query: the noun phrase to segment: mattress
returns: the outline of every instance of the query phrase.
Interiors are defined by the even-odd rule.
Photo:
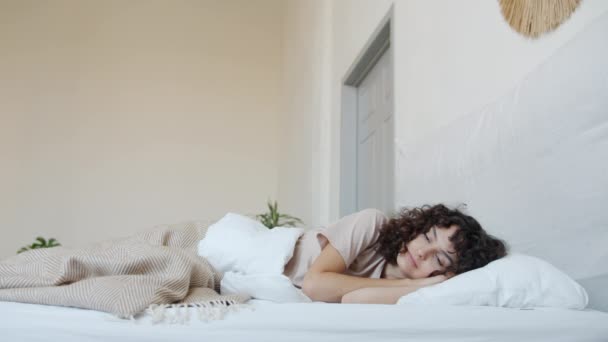
[[[457,306],[433,306],[303,303],[280,304],[258,300],[251,300],[249,308],[229,313],[221,320],[205,322],[198,320],[194,309],[190,309],[190,321],[186,324],[153,324],[150,315],[144,314],[133,320],[122,320],[103,312],[71,308],[4,302],[0,302],[0,333],[3,341],[114,341],[170,341],[249,341],[350,341],[536,341],[608,341],[608,313],[590,310],[580,311],[561,309],[539,308],[528,310],[491,307]]]

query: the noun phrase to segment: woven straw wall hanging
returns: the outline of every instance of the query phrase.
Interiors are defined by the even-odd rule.
[[[503,16],[512,28],[525,36],[532,38],[537,38],[542,34],[552,31],[562,23],[575,11],[581,0],[498,0],[500,5]]]

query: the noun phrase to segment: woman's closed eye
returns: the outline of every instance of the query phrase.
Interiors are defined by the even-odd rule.
[[[435,254],[435,256],[437,263],[440,267],[443,267],[443,264],[440,259],[438,255],[439,254]],[[424,233],[424,236],[428,243],[430,243],[431,242],[429,237],[427,233]]]

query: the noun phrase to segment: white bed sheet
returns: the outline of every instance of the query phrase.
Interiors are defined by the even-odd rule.
[[[220,341],[224,342],[241,341],[315,341],[473,341],[608,341],[608,313],[597,311],[579,311],[559,309],[543,309],[525,310],[489,307],[376,305],[311,303],[278,304],[265,301],[255,300],[250,302],[252,308],[228,314],[222,321],[200,322],[192,308],[190,322],[186,325],[152,324],[150,316],[143,315],[135,320],[121,320],[103,312],[69,308],[16,303],[0,302],[0,340],[5,341],[60,341],[64,342],[99,341],[181,341]]]

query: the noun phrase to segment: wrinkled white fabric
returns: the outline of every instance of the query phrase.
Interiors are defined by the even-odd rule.
[[[221,219],[209,227],[205,238],[200,241],[198,247],[199,255],[205,257],[217,271],[222,272],[230,271],[251,274],[269,273],[274,274],[282,274],[285,265],[291,257],[297,240],[303,232],[303,228],[279,227],[269,229],[257,221],[248,217],[233,213],[228,213]]]
[[[285,264],[289,261],[293,254],[296,242],[303,233],[303,228],[285,227],[277,227],[269,229],[257,221],[248,217],[233,213],[228,213],[221,219],[209,227],[205,238],[200,241],[198,247],[198,254],[206,258],[216,270],[223,273],[223,277],[221,281],[221,293],[226,294],[245,294],[258,299],[263,299],[278,302],[305,302],[310,300],[283,275]]]

